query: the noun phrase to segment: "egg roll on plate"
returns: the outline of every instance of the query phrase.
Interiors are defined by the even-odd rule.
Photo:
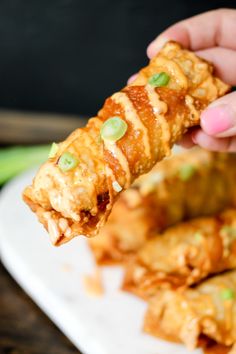
[[[146,241],[175,223],[198,216],[212,215],[228,207],[236,206],[236,154],[214,153],[198,148],[183,152],[160,162],[147,174],[141,177],[127,190],[123,192],[115,204],[106,224],[101,230],[97,237],[89,239],[89,243],[99,264],[123,261],[143,246]]]
[[[232,345],[233,346],[228,346],[216,343],[215,341],[209,340],[209,338],[204,338],[203,336],[203,339],[199,341],[199,346],[203,348],[203,353],[206,354],[236,354],[236,344]]]
[[[150,334],[165,339],[176,342],[182,342],[191,350],[208,341],[212,340],[222,345],[220,349],[224,350],[224,346],[228,347],[230,354],[235,353],[236,333],[236,269],[206,280],[199,285],[193,288],[173,290],[161,290],[157,292],[155,297],[150,300],[148,309],[145,317],[144,330]]]
[[[205,217],[193,219],[189,221],[178,224],[166,230],[162,235],[158,235],[154,238],[148,241],[127,264],[123,288],[136,294],[144,298],[148,298],[156,293],[158,288],[176,288],[182,286],[188,286],[196,283],[212,274],[235,268],[236,268],[236,209],[229,209],[218,215],[213,217]]]
[[[210,103],[227,92],[231,88],[214,76],[212,65],[174,42],[169,42],[163,48],[150,62],[148,66],[140,71],[133,83],[108,98],[96,117],[90,119],[86,127],[75,131],[63,142],[58,145],[54,144],[48,160],[40,169],[31,185],[25,189],[23,196],[25,201],[37,215],[39,220],[49,232],[51,240],[54,245],[59,245],[78,235],[95,236],[105,222],[118,195],[132,184],[137,177],[146,173],[159,161],[170,154],[170,150],[173,145],[190,127],[198,125],[201,111]]]

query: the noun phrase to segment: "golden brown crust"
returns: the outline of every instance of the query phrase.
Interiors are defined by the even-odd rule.
[[[209,339],[225,346],[230,347],[236,342],[235,323],[236,315],[236,302],[235,298],[236,286],[236,270],[211,278],[203,282],[195,288],[184,289],[180,289],[176,291],[170,290],[164,290],[157,292],[155,296],[150,301],[148,310],[146,314],[144,327],[145,331],[155,336],[167,339],[172,341],[183,342],[189,349],[193,349],[202,344],[202,335],[205,339]],[[229,291],[232,296],[228,297],[225,296]]]
[[[81,234],[92,236],[96,234],[108,216],[119,192],[113,188],[113,182],[118,183],[122,189],[127,189],[137,177],[149,171],[155,163],[168,155],[173,143],[181,137],[186,131],[190,127],[198,124],[201,111],[205,106],[229,90],[229,86],[214,77],[212,73],[212,66],[192,53],[183,49],[176,43],[170,41],[150,63],[147,67],[141,70],[133,84],[126,87],[106,100],[97,117],[90,119],[86,127],[75,131],[67,140],[60,144],[60,148],[55,157],[48,160],[42,167],[30,187],[26,188],[24,195],[25,200],[37,215],[39,219],[49,231],[53,244],[58,245],[66,242],[76,235]],[[128,127],[126,134],[115,143],[100,140],[100,130],[104,121],[113,116],[118,116],[126,122]],[[64,151],[74,154],[80,160],[77,167],[67,172],[60,172],[58,165],[58,160]],[[160,88],[156,89],[148,83],[149,76],[162,71],[167,72],[171,78],[167,88]]]
[[[89,240],[90,245],[99,264],[124,261],[144,245],[146,241],[170,226],[180,221],[200,216],[212,215],[229,206],[236,206],[236,155],[207,152],[201,149],[193,149],[193,150],[176,155],[159,163],[152,171],[138,179],[127,191],[123,192],[116,203],[106,224],[102,229],[98,236]],[[192,173],[187,176],[182,175],[182,171],[187,167],[192,168]]]
[[[162,234],[145,243],[145,244],[127,265],[123,288],[147,299],[154,294],[155,294],[158,288],[176,288],[182,286],[189,286],[196,283],[210,275],[234,268],[236,267],[236,210],[232,209],[226,211],[215,217],[199,218],[188,221],[184,223],[180,223],[168,229]]]

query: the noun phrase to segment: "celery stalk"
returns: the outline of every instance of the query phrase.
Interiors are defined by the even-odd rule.
[[[40,145],[36,146],[18,146],[7,148],[0,148],[0,185],[4,183],[19,173],[29,168],[42,163],[47,159],[50,148],[50,145]]]

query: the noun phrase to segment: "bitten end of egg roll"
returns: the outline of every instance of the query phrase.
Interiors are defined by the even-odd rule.
[[[59,144],[55,155],[42,165],[35,177],[31,186],[26,187],[23,194],[23,199],[37,215],[39,220],[49,232],[51,241],[55,245],[59,245],[70,240],[73,236],[84,234],[92,236],[96,234],[96,230],[103,224],[108,216],[116,194],[112,185],[112,180],[103,156],[103,148],[100,142],[100,133],[101,123],[95,118],[91,118],[86,127],[75,131],[63,142]],[[62,171],[58,165],[59,160],[65,151],[73,156],[78,156],[78,162],[79,166],[68,171]]]
[[[57,150],[40,169],[31,186],[24,191],[24,200],[37,215],[40,221],[49,232],[53,244],[59,245],[80,234],[94,237],[105,222],[111,210],[116,198],[122,190],[127,189],[136,178],[147,172],[159,161],[169,155],[172,145],[191,127],[199,124],[199,117],[202,110],[211,102],[225,93],[231,88],[214,76],[212,65],[174,42],[169,42],[163,48],[150,62],[148,66],[140,71],[135,81],[107,99],[103,107],[94,118],[90,119],[86,127],[75,131],[63,142],[59,145]]]

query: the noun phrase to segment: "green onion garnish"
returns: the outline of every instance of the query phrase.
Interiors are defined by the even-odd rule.
[[[225,233],[230,236],[232,237],[236,237],[236,228],[229,225],[227,225],[223,226],[220,230],[220,232]]]
[[[59,167],[62,172],[66,172],[75,168],[78,164],[78,160],[74,155],[69,152],[64,152],[59,159],[58,164]]]
[[[196,232],[194,235],[195,240],[197,241],[201,241],[203,237],[203,236],[201,232]]]
[[[49,153],[48,158],[53,158],[55,157],[58,150],[59,149],[58,144],[57,145],[54,141],[51,146],[50,152]]]
[[[118,193],[122,191],[122,189],[123,189],[117,181],[113,181],[112,185],[114,190]]]
[[[179,177],[182,181],[186,181],[190,179],[195,173],[196,172],[196,168],[192,165],[190,164],[186,164],[182,166],[181,167],[179,171]]]
[[[235,295],[235,293],[232,289],[228,288],[223,290],[222,290],[220,294],[220,295],[223,301],[224,300],[230,300],[234,299]]]
[[[103,140],[113,141],[114,142],[122,138],[125,134],[127,130],[127,125],[125,121],[118,117],[113,117],[111,118],[110,118],[106,121],[103,124],[101,128],[101,136]]]
[[[148,82],[151,86],[158,87],[166,86],[169,82],[170,81],[170,77],[167,73],[163,72],[157,74],[155,74],[149,78]]]

